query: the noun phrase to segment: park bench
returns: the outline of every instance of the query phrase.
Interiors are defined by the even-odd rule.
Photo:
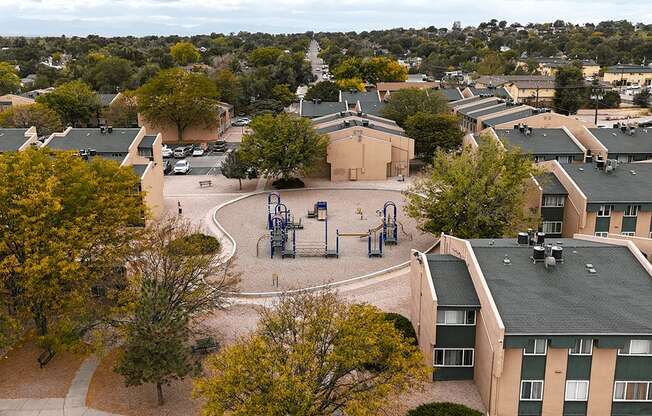
[[[219,349],[219,345],[211,336],[206,338],[198,339],[195,344],[191,348],[192,353],[202,354],[206,354],[217,351]]]
[[[200,188],[208,187],[212,187],[212,180],[201,180],[203,181],[199,181]]]
[[[55,353],[52,349],[47,349],[41,353],[37,359],[38,362],[40,366],[40,368],[42,368],[49,363],[50,360],[54,357]]]

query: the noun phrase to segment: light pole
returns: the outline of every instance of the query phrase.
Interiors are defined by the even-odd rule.
[[[603,91],[602,88],[597,87],[593,87],[592,92],[591,99],[595,100],[595,108],[594,123],[597,127],[598,113],[599,105],[599,101],[603,99],[603,94],[602,96]]]

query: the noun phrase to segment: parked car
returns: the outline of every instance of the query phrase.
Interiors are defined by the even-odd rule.
[[[163,168],[164,174],[167,174],[171,172],[172,170],[172,163],[168,160],[164,160],[163,163]]]
[[[169,158],[173,157],[174,152],[173,151],[171,148],[166,145],[163,145],[162,148],[161,153],[162,151],[162,157],[165,158]]]
[[[193,148],[192,144],[188,146],[180,146],[174,149],[174,157],[178,159],[184,158],[188,156],[192,153],[193,149]]]
[[[227,145],[226,141],[221,140],[217,140],[219,141],[214,142],[212,146],[212,151],[217,152],[223,152],[227,149]]]
[[[192,156],[194,157],[203,156],[204,154],[204,149],[203,149],[200,147],[196,147],[192,152]]]
[[[250,124],[251,123],[251,119],[247,117],[239,117],[241,118],[237,118],[232,124],[234,126],[246,126]]]
[[[174,174],[186,174],[191,171],[191,166],[189,162],[186,159],[177,161],[174,167]]]

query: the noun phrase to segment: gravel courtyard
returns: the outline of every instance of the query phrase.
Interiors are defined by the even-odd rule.
[[[305,228],[296,232],[297,245],[308,242],[324,242],[325,223],[306,217],[307,212],[319,200],[328,201],[328,245],[331,250],[335,248],[336,232],[364,232],[381,224],[382,218],[375,212],[382,209],[384,203],[391,199],[398,206],[398,221],[403,224],[405,233],[399,231],[399,246],[384,246],[384,257],[368,259],[367,252],[367,238],[351,237],[340,237],[340,258],[300,257],[293,259],[270,258],[269,233],[266,228],[267,216],[267,194],[254,195],[218,210],[217,219],[237,242],[237,269],[242,272],[241,291],[246,292],[279,290],[306,287],[334,281],[338,281],[378,271],[408,261],[410,249],[426,250],[434,241],[434,237],[417,231],[415,222],[405,216],[402,211],[403,197],[399,192],[389,191],[361,190],[306,190],[281,192],[281,200],[295,216],[296,220],[300,218]],[[279,284],[278,288],[272,285],[272,274],[278,275]],[[363,210],[363,220],[356,213],[357,207]],[[255,255],[259,245],[259,257]]]

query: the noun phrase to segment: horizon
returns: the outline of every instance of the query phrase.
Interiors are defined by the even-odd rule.
[[[633,24],[652,22],[652,11],[645,0],[632,0],[618,3],[613,0],[590,1],[532,0],[494,0],[478,5],[468,0],[457,0],[433,8],[426,0],[408,0],[399,6],[388,0],[360,0],[353,10],[349,0],[334,0],[324,4],[314,0],[271,0],[261,4],[253,0],[200,1],[196,0],[151,0],[136,2],[129,0],[110,1],[106,0],[24,0],[20,2],[13,0],[0,0],[0,36],[10,37],[83,36],[96,35],[106,37],[135,36],[185,36],[243,32],[281,34],[292,34],[308,32],[355,32],[404,28],[451,27],[454,21],[460,21],[463,27],[474,26],[492,19],[505,20],[510,24],[549,23],[559,20],[580,25],[612,20],[627,20]]]

